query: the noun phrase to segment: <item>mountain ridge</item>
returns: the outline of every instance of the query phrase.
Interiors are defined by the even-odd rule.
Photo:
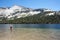
[[[37,9],[33,9],[22,6],[14,5],[14,6],[7,8],[9,7],[5,8],[0,8],[0,14],[1,16],[0,17],[6,17],[8,19],[12,19],[12,21],[15,17],[18,18],[30,16],[32,16],[36,14],[43,13],[47,16],[47,15],[51,16],[49,15],[53,15],[57,12],[49,9],[43,8]]]

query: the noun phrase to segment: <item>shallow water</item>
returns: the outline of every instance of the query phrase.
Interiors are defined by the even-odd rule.
[[[10,24],[4,24],[4,25],[2,25],[2,26],[0,25],[0,40],[60,40],[60,29],[57,29],[56,28],[54,29],[54,28],[49,28],[49,25],[48,28],[45,28],[43,27],[43,28],[40,28],[41,26],[38,25],[34,25],[34,24],[31,26],[31,24],[28,26],[28,24],[24,25],[23,24],[21,25],[21,24],[19,25],[19,24],[16,24],[17,25],[13,24],[13,28],[12,31],[9,28],[10,27]],[[24,27],[24,26],[28,26],[28,27]],[[38,28],[36,28],[37,26]],[[35,26],[35,29],[34,26]],[[19,27],[20,26],[20,27]],[[31,26],[31,27],[30,26]],[[53,27],[53,26],[52,27]]]
[[[42,29],[30,28],[16,28],[11,31],[9,29],[5,31],[1,32],[0,33],[0,40],[60,40],[60,30],[57,30],[53,29],[55,30],[51,29]]]

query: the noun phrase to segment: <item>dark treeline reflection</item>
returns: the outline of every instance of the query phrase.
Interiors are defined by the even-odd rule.
[[[60,24],[13,24],[14,28],[49,28],[56,29],[60,29]]]
[[[49,28],[54,29],[60,29],[60,24],[4,24],[0,24],[0,29],[6,29],[10,27],[10,25],[12,25],[14,29],[15,28],[42,28],[45,29],[43,28],[51,29]]]

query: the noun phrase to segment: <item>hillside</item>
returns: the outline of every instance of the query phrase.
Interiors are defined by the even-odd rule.
[[[27,24],[32,24],[30,23],[34,24],[38,24],[42,23],[43,24],[44,23],[49,24],[56,23],[60,23],[59,19],[60,21],[60,11],[52,11],[54,10],[44,8],[36,9],[26,8],[28,7],[13,5],[15,6],[4,8],[5,7],[0,8],[0,23],[14,23]]]
[[[22,18],[20,18],[12,20],[4,20],[1,22],[0,23],[11,23],[14,24],[12,23],[17,24],[51,24],[60,23],[60,15],[56,15],[56,14],[49,16],[45,16],[45,14],[40,14],[42,13],[35,15]]]

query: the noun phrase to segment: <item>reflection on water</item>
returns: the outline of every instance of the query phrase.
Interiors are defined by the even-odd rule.
[[[47,28],[56,29],[60,29],[60,24],[4,24],[0,24],[0,29],[5,28],[3,29],[7,29],[12,25],[13,27],[14,28]]]
[[[56,29],[60,29],[60,24],[14,24],[12,25],[16,28],[47,28]]]
[[[4,24],[0,24],[0,40],[60,40],[60,26],[59,28],[60,25],[58,24]],[[12,32],[11,33],[10,26],[11,25],[13,26]]]

